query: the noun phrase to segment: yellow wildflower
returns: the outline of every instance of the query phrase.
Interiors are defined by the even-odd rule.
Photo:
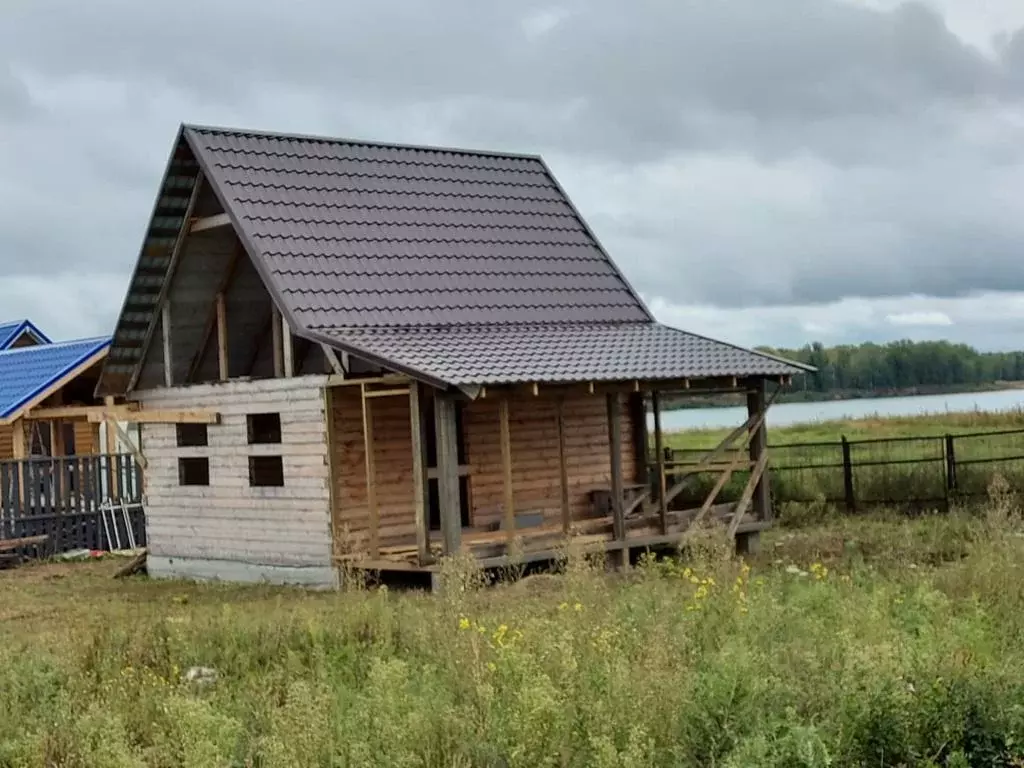
[[[469,619],[465,617],[461,617],[459,621],[459,630],[468,630],[470,627],[470,623]]]
[[[487,666],[487,669],[491,672],[495,672],[496,670],[496,665],[492,662],[488,662],[486,666]]]
[[[561,610],[565,610],[569,607],[567,602],[562,602],[559,606],[560,611]]]
[[[577,602],[576,604],[575,602],[574,609],[578,612],[579,612],[583,610],[583,606],[581,603]]]

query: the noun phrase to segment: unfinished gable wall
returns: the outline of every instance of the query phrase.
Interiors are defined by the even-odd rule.
[[[150,573],[156,576],[327,585],[336,583],[331,561],[331,531],[324,392],[325,376],[308,376],[254,381],[234,381],[140,392],[136,397],[145,409],[208,409],[220,412],[221,423],[207,427],[207,447],[178,447],[175,424],[143,424],[142,443],[147,460],[145,496]],[[283,487],[250,487],[249,456],[282,456],[284,483]],[[254,445],[248,444],[247,414],[279,413],[281,429],[281,443]],[[209,469],[209,486],[181,485],[178,460],[185,457],[207,457]]]

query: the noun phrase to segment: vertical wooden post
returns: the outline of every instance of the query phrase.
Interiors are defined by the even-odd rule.
[[[653,391],[652,396],[652,407],[654,419],[654,427],[655,449],[657,465],[657,487],[659,506],[659,514],[661,531],[662,535],[667,533],[667,487],[665,469],[665,453],[663,443],[663,436],[661,420],[661,397],[659,391]]]
[[[224,292],[219,292],[216,297],[216,315],[219,371],[219,377],[221,381],[226,381],[229,377],[228,344],[228,334],[226,314],[226,302]]]
[[[944,439],[945,449],[946,481],[946,486],[947,508],[950,503],[950,497],[955,494],[957,487],[955,445],[955,440],[953,435],[947,434]]]
[[[507,397],[503,397],[499,402],[499,422],[500,442],[503,472],[504,508],[504,522],[507,538],[510,543],[515,535],[515,518],[510,426],[509,402]]]
[[[649,473],[648,457],[649,439],[646,416],[646,400],[645,393],[637,391],[629,394],[628,403],[636,469],[634,480],[639,484],[648,485]]]
[[[290,378],[294,375],[294,360],[293,339],[291,331],[286,318],[282,313],[280,326],[281,326],[283,364],[283,376]]]
[[[325,419],[327,450],[327,461],[328,495],[330,507],[330,520],[332,564],[337,564],[336,558],[342,554],[341,539],[343,531],[343,527],[340,515],[340,497],[338,485],[339,472],[337,458],[339,451],[335,415],[335,404],[334,389],[328,386],[323,388],[323,400]]]
[[[113,416],[108,416],[103,423],[105,446],[105,451],[108,455],[106,460],[108,487],[108,494],[111,499],[120,498],[119,466],[113,457],[118,454],[117,445],[117,427]],[[113,396],[107,396],[104,400],[106,407],[111,408],[116,404]]]
[[[372,411],[370,399],[366,397],[366,389],[365,384],[360,386],[361,394],[364,441],[366,487],[368,514],[370,554],[376,559],[379,555],[379,513],[377,498]]]
[[[760,422],[750,438],[749,447],[749,457],[754,467],[767,452],[766,391],[766,380],[762,378],[753,381],[752,386],[747,395],[748,416],[760,416]],[[769,473],[767,468],[762,473],[755,486],[752,504],[755,519],[767,522],[771,522],[772,516]]]
[[[282,327],[283,323],[282,318],[275,305],[272,305],[271,311],[272,341],[273,353],[274,375],[279,378],[284,376],[284,359],[282,333]]]
[[[173,356],[171,326],[171,313],[170,298],[166,297],[161,310],[161,324],[163,355],[164,379],[165,386],[169,388],[173,386]]]
[[[25,507],[26,494],[25,490],[27,474],[27,469],[25,463],[27,456],[25,422],[23,418],[19,418],[12,423],[12,442],[13,458],[18,462],[15,466],[15,471],[18,478],[19,511],[22,516],[27,514]]]
[[[454,555],[461,547],[461,505],[459,489],[457,432],[456,423],[456,404],[453,396],[438,393],[434,399],[436,446],[440,520],[444,541],[444,555]]]
[[[607,393],[607,415],[610,456],[611,484],[611,501],[613,517],[613,532],[616,540],[625,541],[626,534],[623,505],[623,484],[621,446],[621,410],[618,392]]]
[[[415,526],[418,560],[420,565],[426,564],[429,555],[428,548],[428,522],[426,513],[428,480],[426,474],[426,465],[424,435],[419,382],[410,382],[409,391],[410,423],[412,455],[412,474]]]
[[[841,443],[843,466],[844,488],[844,495],[847,511],[853,514],[856,510],[856,503],[854,489],[853,472],[850,445],[844,434],[841,438]]]
[[[562,522],[563,532],[568,535],[571,529],[571,516],[570,495],[568,474],[564,403],[564,399],[560,397],[557,401],[557,424],[559,459]]]

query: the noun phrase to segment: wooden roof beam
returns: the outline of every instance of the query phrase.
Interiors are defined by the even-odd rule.
[[[190,223],[190,227],[189,231],[193,233],[231,225],[230,218],[227,213],[222,213],[210,216],[193,218]]]

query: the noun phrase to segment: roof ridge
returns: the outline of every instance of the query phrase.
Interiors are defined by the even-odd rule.
[[[35,352],[39,352],[43,350],[52,350],[77,345],[82,345],[91,344],[99,346],[103,343],[109,343],[113,341],[113,336],[97,336],[95,337],[88,337],[44,344],[0,350],[0,355],[11,355],[20,353]]]
[[[345,326],[320,330],[329,334],[366,333],[416,333],[446,331],[485,331],[498,330],[502,331],[517,330],[554,329],[577,330],[583,328],[609,330],[630,326],[643,327],[661,324],[654,321],[643,320],[603,321],[598,322],[579,320],[546,322],[542,321],[423,324],[400,326],[383,325]]]
[[[196,133],[209,133],[324,143],[430,152],[443,152],[453,154],[463,154],[502,158],[540,160],[540,155],[536,154],[431,145],[383,141],[291,132],[279,132],[186,123],[182,123],[182,129]]]

